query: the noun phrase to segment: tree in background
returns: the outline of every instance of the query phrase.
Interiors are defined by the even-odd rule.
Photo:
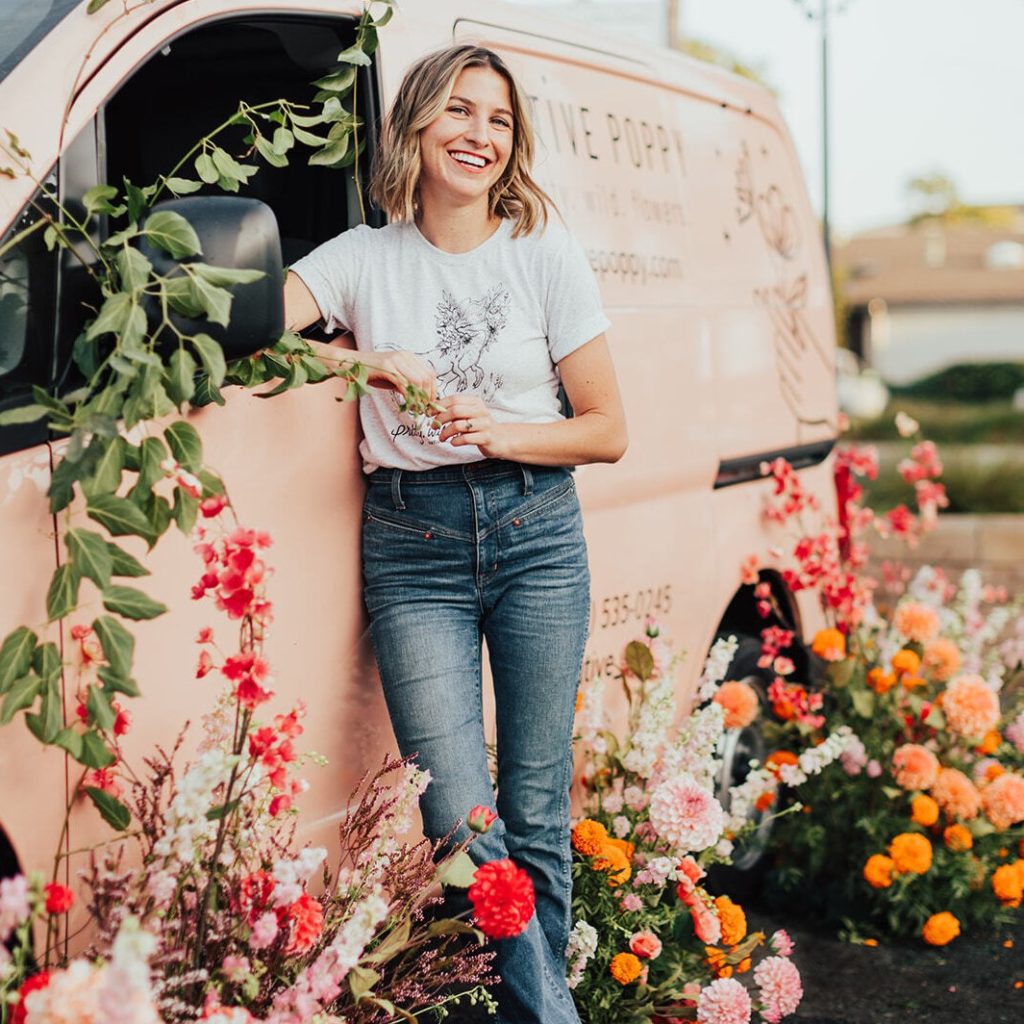
[[[961,200],[956,183],[948,176],[937,170],[928,173],[913,177],[906,184],[905,188],[914,210],[908,220],[909,224],[914,225],[931,222],[949,226],[967,224],[998,229],[1012,228],[1018,214],[1014,207],[1006,205],[978,205],[966,204]]]

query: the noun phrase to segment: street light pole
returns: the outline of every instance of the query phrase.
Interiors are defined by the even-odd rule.
[[[822,220],[823,242],[827,266],[831,272],[830,205],[830,173],[829,96],[829,22],[830,0],[821,0],[820,18],[821,28],[822,94],[822,142],[823,180],[823,207]]]

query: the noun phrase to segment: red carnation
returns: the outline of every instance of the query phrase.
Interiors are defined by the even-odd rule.
[[[485,863],[477,868],[473,882],[468,891],[468,897],[473,906],[475,922],[490,939],[503,939],[517,936],[525,930],[534,912],[535,898],[533,885],[527,872],[514,864],[511,859],[505,858]]]
[[[319,940],[323,927],[323,909],[321,903],[307,893],[303,893],[300,898],[287,908],[287,915],[291,923],[291,934],[285,952],[289,954],[306,951]]]
[[[50,975],[48,971],[43,970],[27,979],[18,990],[18,1001],[14,1006],[9,1019],[11,1024],[25,1024],[27,1013],[24,1004],[25,997],[31,992],[46,988],[50,982]]]
[[[49,883],[44,886],[45,897],[45,908],[48,913],[53,915],[64,914],[69,911],[74,902],[74,894],[71,889],[58,883]]]

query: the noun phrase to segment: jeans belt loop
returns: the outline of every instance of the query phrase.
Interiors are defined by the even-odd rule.
[[[400,484],[403,470],[397,468],[392,470],[391,485],[391,496],[395,511],[404,511],[406,506],[403,501],[402,497]]]
[[[532,494],[533,490],[534,478],[531,470],[526,464],[521,464],[521,468],[523,477],[523,495],[528,496]]]

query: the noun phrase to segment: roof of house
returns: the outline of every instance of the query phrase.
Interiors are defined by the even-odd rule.
[[[835,248],[835,262],[839,271],[844,300],[851,306],[865,306],[873,299],[881,299],[890,305],[989,304],[1024,303],[1024,207],[1012,224],[997,229],[976,223],[943,224],[934,220],[866,232]]]

